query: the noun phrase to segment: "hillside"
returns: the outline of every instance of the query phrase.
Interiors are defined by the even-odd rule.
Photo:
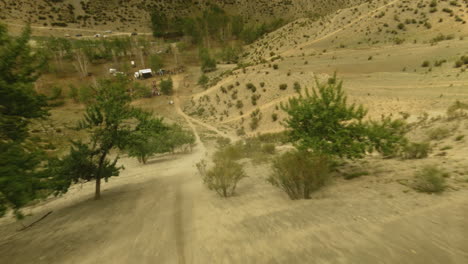
[[[467,72],[454,67],[455,62],[462,56],[468,54],[468,27],[465,22],[468,18],[468,8],[466,3],[454,5],[448,1],[438,1],[437,11],[431,12],[431,1],[375,1],[370,4],[365,4],[342,10],[321,20],[299,19],[265,36],[248,47],[244,55],[244,61],[249,66],[242,68],[224,68],[217,73],[212,75],[212,79],[217,79],[217,74],[225,75],[217,84],[194,97],[191,103],[186,105],[188,113],[230,130],[234,129],[241,134],[253,134],[263,131],[279,131],[283,129],[281,124],[282,112],[279,108],[281,102],[286,102],[289,97],[297,94],[294,87],[302,89],[314,87],[316,76],[321,81],[326,81],[327,77],[336,72],[344,79],[344,86],[352,99],[369,107],[376,118],[382,114],[397,114],[404,111],[416,116],[428,111],[435,115],[443,113],[448,106],[462,94],[466,95],[467,79]],[[250,126],[253,115],[258,110],[261,117],[258,125],[254,130]],[[249,89],[252,84],[255,88]]]
[[[111,0],[82,1],[74,0],[41,0],[37,1],[21,0],[1,0],[0,5],[0,19],[10,22],[23,23],[31,21],[33,25],[68,27],[80,27],[97,29],[147,31],[149,27],[149,13],[155,10],[165,13],[168,17],[192,15],[200,13],[211,3],[216,4],[231,14],[240,15],[252,22],[269,20],[273,18],[294,19],[306,16],[321,16],[334,12],[338,9],[351,6],[364,0],[339,0],[330,2],[321,0],[291,0],[287,1],[277,0],[259,0],[255,1],[239,0],[190,1],[178,0],[131,0],[127,1]]]

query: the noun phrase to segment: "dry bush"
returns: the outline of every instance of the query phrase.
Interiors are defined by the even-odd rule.
[[[204,183],[210,190],[214,190],[222,197],[226,198],[232,196],[235,192],[238,182],[242,179],[246,177],[246,175],[243,169],[242,165],[231,159],[223,157],[224,158],[215,158],[214,165],[211,169],[207,169],[206,161],[202,160],[202,161],[196,164],[197,168],[199,172],[202,177]]]
[[[270,143],[267,143],[262,145],[261,150],[263,153],[270,154],[274,154],[276,149],[276,146],[274,144]]]
[[[329,181],[330,177],[328,159],[323,156],[316,156],[308,152],[300,151],[295,150],[295,151],[288,152],[274,159],[272,166],[273,172],[268,179],[271,184],[285,191],[292,200],[303,199],[311,199],[311,193],[321,188]]]
[[[429,143],[425,142],[420,143],[414,142],[408,144],[403,148],[402,157],[405,159],[422,159],[428,157],[429,154],[431,150],[431,147]]]
[[[468,108],[468,104],[460,102],[461,101],[457,101],[447,109],[447,119],[450,121],[457,119],[468,118],[468,114],[467,112]]]
[[[422,168],[422,170],[418,171],[415,175],[415,180],[412,187],[416,190],[421,192],[430,193],[439,193],[444,191],[446,187],[446,182],[445,178],[449,176],[449,174],[440,169],[435,166],[427,166]]]
[[[450,136],[451,134],[451,130],[445,127],[440,127],[432,129],[431,129],[427,134],[430,140],[441,140],[446,138]]]

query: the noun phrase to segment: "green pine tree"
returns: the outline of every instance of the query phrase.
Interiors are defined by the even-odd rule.
[[[35,91],[34,83],[40,75],[46,60],[29,45],[31,30],[27,26],[19,37],[9,36],[5,26],[0,25],[0,217],[10,208],[14,210],[16,214],[20,216],[19,209],[40,195],[42,189],[47,188],[47,183],[44,179],[44,175],[40,169],[40,164],[43,158],[34,143],[28,140],[29,136],[29,125],[33,119],[47,117],[46,98]]]

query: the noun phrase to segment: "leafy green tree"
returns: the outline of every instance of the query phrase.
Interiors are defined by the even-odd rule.
[[[113,176],[118,176],[122,167],[117,167],[118,156],[110,160],[110,153],[114,150],[125,150],[128,145],[132,143],[136,132],[143,122],[147,122],[151,118],[151,114],[131,106],[131,96],[127,93],[129,86],[129,81],[123,78],[115,78],[117,79],[101,80],[95,88],[95,98],[87,107],[84,117],[79,124],[79,129],[85,129],[89,134],[89,142],[85,143],[79,141],[74,142],[69,155],[56,162],[59,165],[57,171],[62,172],[57,176],[60,180],[58,191],[62,192],[66,191],[71,184],[81,180],[88,181],[95,180],[96,184],[95,193],[95,199],[100,199],[101,179],[107,180]]]
[[[214,4],[211,4],[203,13],[203,18],[205,21],[207,28],[207,29],[209,36],[214,37],[218,37],[221,39],[225,38],[224,37],[224,31],[226,28],[229,21],[229,17],[228,16],[224,10],[218,6]]]
[[[57,38],[54,37],[50,38],[47,44],[48,49],[52,52],[57,64],[59,69],[63,69],[63,59],[69,57],[67,58],[71,58],[72,54],[72,45],[70,41],[70,40],[63,38]]]
[[[213,58],[212,57],[209,52],[208,49],[204,48],[200,48],[199,53],[199,57],[201,61],[201,69],[204,73],[216,70],[216,60]]]
[[[150,67],[155,71],[156,71],[163,68],[164,66],[163,60],[159,55],[155,54],[154,54],[150,56],[149,61]]]
[[[162,37],[169,27],[169,23],[167,18],[165,14],[160,12],[155,11],[151,13],[151,26],[153,31],[153,35],[156,37]]]
[[[170,152],[175,152],[175,149],[179,147],[185,146],[189,146],[191,148],[195,142],[195,138],[194,134],[188,131],[183,129],[180,125],[174,125],[169,128],[171,129],[166,131],[165,141],[165,145],[172,151]]]
[[[306,89],[305,95],[301,95],[297,98],[290,98],[287,105],[282,105],[282,109],[290,116],[284,122],[289,131],[291,140],[302,150],[313,151],[316,155],[333,156],[348,158],[360,158],[368,151],[375,150],[388,153],[403,142],[404,126],[395,121],[386,120],[382,123],[374,122],[368,123],[364,119],[368,111],[361,105],[349,104],[342,88],[342,81],[337,81],[336,75],[326,83],[316,82],[317,89],[313,90],[311,95]]]
[[[47,117],[46,102],[46,97],[38,94],[34,88],[34,83],[40,75],[46,61],[44,57],[28,44],[31,32],[27,26],[19,37],[9,36],[5,26],[0,24],[0,216],[4,214],[9,208],[13,209],[18,216],[20,216],[19,210],[30,201],[39,197],[41,192],[46,186],[46,180],[40,170],[40,164],[43,159],[34,144],[29,139],[29,130],[28,125],[35,119]]]
[[[244,21],[242,16],[235,16],[231,18],[232,35],[236,37],[236,38],[240,38],[241,34],[244,29]]]
[[[241,47],[237,47],[227,46],[223,48],[220,54],[219,54],[221,59],[225,62],[232,63],[238,63],[240,54],[241,54],[242,50],[242,48]]]
[[[173,91],[173,83],[172,78],[169,77],[169,78],[165,80],[161,80],[160,86],[161,90],[162,93],[166,95],[172,95]]]
[[[146,164],[147,160],[152,156],[159,153],[175,152],[176,148],[187,146],[191,148],[195,142],[195,138],[193,133],[183,129],[178,125],[168,126],[164,124],[162,119],[153,119],[142,123],[138,126],[132,141],[127,150],[130,157],[136,157],[141,163]]]
[[[169,127],[164,124],[162,119],[148,119],[138,125],[135,132],[131,142],[127,147],[127,150],[130,157],[136,157],[140,163],[146,164],[146,163],[149,158],[155,154],[168,152],[170,150],[165,142],[166,138],[165,137],[168,133]]]
[[[381,153],[385,157],[393,157],[399,154],[405,155],[407,154],[402,152],[406,150],[409,143],[405,136],[408,131],[408,127],[405,121],[400,119],[393,120],[389,117],[383,116],[380,121],[370,121],[368,124],[368,137],[374,149]]]
[[[193,39],[191,40],[192,44],[199,44],[201,43],[203,38],[201,29],[199,24],[197,20],[192,18],[184,18],[183,21],[183,31],[184,35],[189,36]]]

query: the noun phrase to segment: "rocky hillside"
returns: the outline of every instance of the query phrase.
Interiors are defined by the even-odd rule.
[[[164,12],[170,17],[176,14],[180,16],[194,14],[201,12],[211,3],[215,3],[230,13],[240,15],[253,21],[262,21],[274,18],[295,19],[301,17],[318,17],[334,12],[339,9],[349,7],[365,1],[361,0],[279,0],[214,0],[210,1],[204,0],[130,0],[126,1],[120,0],[39,0],[35,1],[25,0],[0,0],[0,19],[12,22],[19,22],[23,23],[29,21],[36,25],[51,26],[68,26],[79,27],[119,29],[147,29],[149,25],[149,13],[154,10],[158,10]]]

